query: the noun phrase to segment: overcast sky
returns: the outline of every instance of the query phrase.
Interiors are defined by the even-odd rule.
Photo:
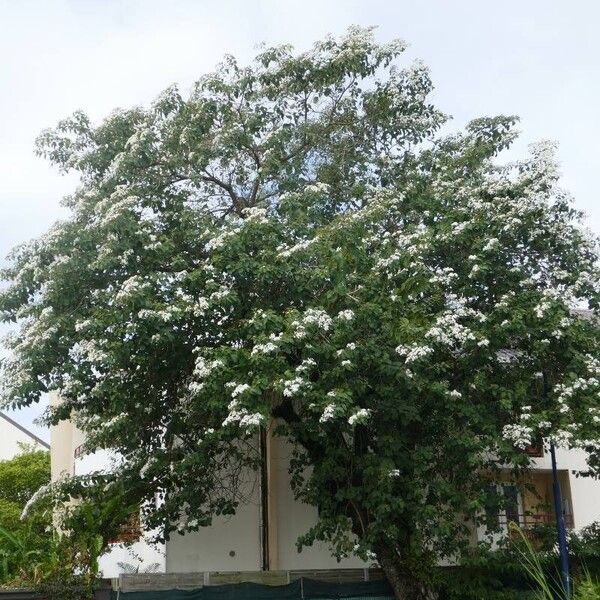
[[[520,115],[522,137],[512,153],[524,154],[528,143],[547,137],[558,141],[565,186],[575,195],[576,205],[588,214],[588,226],[600,234],[600,203],[596,200],[600,158],[597,148],[600,138],[600,53],[597,28],[600,21],[600,3],[595,0],[300,0],[0,0],[0,255],[4,257],[14,245],[43,233],[63,213],[59,200],[77,184],[73,178],[61,176],[32,152],[37,133],[80,108],[98,120],[114,108],[147,103],[170,83],[177,82],[184,91],[227,52],[248,60],[259,43],[291,43],[302,50],[327,33],[342,33],[350,24],[377,25],[380,41],[399,36],[411,44],[405,60],[422,59],[430,66],[436,87],[435,99],[439,108],[453,115],[456,128],[475,117],[500,113]],[[29,427],[39,407],[12,415]]]

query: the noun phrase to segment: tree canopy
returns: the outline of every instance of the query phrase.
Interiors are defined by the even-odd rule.
[[[82,184],[64,202],[72,213],[44,236],[15,250],[5,276],[11,282],[0,298],[4,319],[20,323],[4,376],[4,402],[18,407],[36,402],[47,390],[59,389],[64,402],[47,416],[51,423],[74,415],[88,436],[87,448],[111,447],[124,458],[118,473],[92,479],[109,495],[108,479],[143,501],[148,523],[184,532],[208,525],[214,515],[233,513],[240,499],[235,488],[241,469],[259,465],[250,443],[259,427],[271,424],[293,444],[292,485],[297,498],[319,507],[319,521],[298,543],[329,540],[336,555],[375,553],[400,598],[422,589],[413,580],[439,557],[455,556],[469,543],[468,524],[480,519],[490,481],[501,466],[516,474],[530,461],[523,450],[539,436],[590,452],[590,475],[598,475],[600,430],[598,337],[598,243],[584,228],[568,194],[561,189],[551,143],[541,143],[522,161],[503,164],[497,156],[516,138],[515,117],[478,118],[456,133],[440,132],[448,118],[431,104],[432,81],[424,64],[400,65],[404,43],[377,44],[371,30],[354,28],[339,39],[327,38],[300,54],[286,46],[264,49],[248,67],[228,56],[215,72],[201,78],[187,98],[171,86],[149,107],[116,111],[97,126],[80,112],[40,136],[37,150],[62,170],[79,172]],[[580,307],[592,310],[592,318],[582,318]]]

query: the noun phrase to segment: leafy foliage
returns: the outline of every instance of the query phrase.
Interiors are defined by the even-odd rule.
[[[7,501],[13,502],[22,508],[36,491],[50,480],[50,456],[48,451],[31,449],[24,447],[23,451],[10,460],[0,461],[0,498]]]
[[[572,554],[585,563],[587,561],[591,559],[596,559],[600,562],[600,520],[593,523],[570,535],[569,540],[569,549]]]
[[[438,133],[446,117],[430,103],[431,81],[424,65],[398,66],[404,43],[376,44],[371,30],[353,29],[340,39],[327,38],[302,55],[285,46],[263,50],[252,65],[244,68],[229,56],[216,72],[202,77],[187,100],[173,86],[148,107],[117,111],[96,127],[80,112],[40,136],[38,151],[61,169],[80,173],[81,185],[65,202],[72,214],[43,237],[16,250],[5,276],[11,282],[0,298],[4,319],[21,323],[4,378],[4,402],[19,406],[35,403],[48,390],[59,389],[64,402],[48,416],[52,423],[76,414],[89,448],[110,447],[123,459],[116,473],[73,482],[80,494],[126,490],[128,504],[143,503],[147,524],[164,532],[198,530],[216,515],[233,513],[241,500],[247,471],[260,464],[253,441],[260,426],[270,426],[293,444],[292,483],[296,497],[319,507],[319,522],[299,540],[299,546],[326,539],[337,556],[375,554],[399,596],[421,595],[428,567],[440,557],[455,556],[470,544],[470,524],[479,521],[500,464],[515,475],[529,464],[524,449],[539,435],[589,452],[589,476],[599,470],[598,242],[585,232],[567,194],[560,189],[551,144],[538,144],[524,161],[503,166],[496,157],[516,138],[514,117],[479,118],[452,136]],[[573,309],[583,306],[593,311],[589,319]]]
[[[22,513],[29,498],[41,487],[48,484],[50,480],[50,452],[23,447],[22,452],[11,459],[0,461],[0,581],[4,582],[23,577],[30,572],[31,566],[38,563],[48,549],[51,536],[49,529],[51,523],[50,506],[48,502],[39,502],[36,511],[23,520]]]

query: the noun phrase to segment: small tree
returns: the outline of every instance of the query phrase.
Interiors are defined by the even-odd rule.
[[[573,307],[599,308],[597,242],[582,229],[568,196],[560,188],[551,146],[542,143],[522,162],[501,166],[495,157],[515,139],[514,117],[483,118],[471,122],[462,133],[444,137],[437,133],[447,118],[430,103],[431,81],[424,65],[396,66],[404,43],[376,44],[371,30],[353,29],[342,39],[327,38],[300,55],[285,46],[264,50],[248,68],[228,57],[216,72],[201,78],[187,100],[172,86],[151,107],[117,111],[96,127],[80,112],[39,137],[39,152],[65,171],[79,171],[82,185],[64,202],[72,214],[43,237],[14,251],[1,301],[5,319],[21,323],[4,380],[4,401],[17,407],[37,402],[45,391],[59,389],[65,401],[48,416],[52,423],[76,414],[91,447],[112,447],[123,456],[123,466],[111,478],[144,503],[148,525],[189,532],[210,524],[213,516],[235,512],[240,469],[259,464],[246,442],[273,418],[293,446],[292,485],[297,498],[319,507],[319,519],[298,545],[327,540],[336,556],[375,554],[399,599],[427,596],[429,568],[441,557],[457,557],[469,542],[469,524],[479,519],[499,464],[515,475],[529,464],[524,449],[539,435],[590,452],[590,475],[599,466],[598,329],[596,318],[582,318]],[[552,389],[543,395],[541,373],[546,373]]]
[[[4,582],[19,577],[30,571],[32,566],[40,561],[50,544],[52,535],[48,532],[51,522],[50,504],[47,502],[37,506],[37,510],[23,519],[23,512],[29,499],[42,487],[50,483],[50,457],[48,451],[22,446],[22,452],[11,459],[0,461],[0,581]]]

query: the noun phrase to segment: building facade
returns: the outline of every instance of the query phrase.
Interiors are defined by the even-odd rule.
[[[147,543],[142,537],[129,548],[115,543],[109,552],[100,559],[104,577],[117,577],[127,563],[141,570],[148,569],[166,573],[180,573],[218,571],[260,571],[266,569],[275,571],[353,568],[365,568],[370,566],[357,558],[347,558],[338,563],[325,544],[317,544],[300,552],[296,550],[296,540],[317,520],[317,508],[295,501],[291,490],[288,471],[291,448],[281,439],[267,436],[267,488],[266,511],[259,478],[248,484],[247,503],[240,507],[234,516],[215,518],[213,526],[183,535],[174,534],[166,544],[154,545]],[[103,450],[90,454],[83,454],[84,434],[70,421],[64,421],[51,429],[52,480],[66,476],[87,474],[104,470],[110,465],[112,458],[108,452]],[[55,394],[50,402],[59,402]]]
[[[163,573],[262,571],[305,571],[327,569],[365,569],[372,566],[356,558],[349,558],[339,562],[332,557],[327,546],[319,543],[298,553],[295,541],[317,521],[317,509],[293,499],[288,472],[291,448],[284,440],[266,435],[266,473],[250,487],[246,502],[233,517],[215,519],[213,526],[183,535],[174,534],[167,543],[158,546],[147,543],[142,536],[129,548],[116,544],[100,559],[104,577],[116,577],[130,566],[142,571],[147,570]],[[499,481],[495,489],[506,498],[506,509],[489,515],[493,525],[500,525],[500,535],[505,534],[511,521],[527,527],[537,524],[553,524],[555,520],[552,497],[552,474],[549,454],[540,447],[533,458],[530,471],[518,485]],[[575,472],[585,469],[585,452],[557,449],[557,456],[566,523],[569,528],[580,529],[600,519],[600,481],[576,477]],[[81,451],[85,436],[68,420],[51,429],[52,477],[87,474],[106,469],[111,462],[111,455],[105,450],[86,455]],[[487,536],[486,526],[472,529],[474,542]]]

